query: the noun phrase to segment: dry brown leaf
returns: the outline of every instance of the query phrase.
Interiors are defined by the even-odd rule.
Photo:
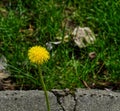
[[[9,77],[10,75],[6,73],[2,72],[0,72],[0,80],[3,79],[5,79]]]

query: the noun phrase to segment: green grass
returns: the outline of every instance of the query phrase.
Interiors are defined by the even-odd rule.
[[[54,47],[50,52],[51,58],[48,63],[47,63],[42,66],[43,70],[44,79],[48,90],[55,88],[63,89],[66,88],[74,89],[75,88],[85,88],[85,81],[89,87],[94,88],[100,87],[98,88],[110,87],[105,84],[113,84],[118,85],[120,78],[120,47],[119,49],[120,43],[120,28],[119,24],[120,18],[120,0],[82,0],[66,1],[58,0],[57,2],[54,0],[35,0],[34,2],[29,0],[18,0],[14,1],[10,0],[3,2],[5,0],[1,0],[0,3],[0,53],[2,54],[7,58],[9,67],[8,67],[11,72],[12,79],[15,83],[18,89],[41,89],[41,86],[39,82],[39,78],[37,73],[37,69],[35,65],[30,63],[28,59],[27,52],[30,47],[36,45],[41,45],[45,47],[46,42],[55,41],[57,36],[62,36],[63,38],[65,34],[70,32],[66,32],[65,25],[67,21],[71,21],[71,24],[68,30],[72,29],[77,26],[88,27],[97,35],[97,40],[95,44],[82,49],[76,48],[72,42],[62,43]],[[88,56],[88,54],[93,51],[95,51],[97,55],[95,59],[91,61]],[[118,86],[117,89],[120,89]]]

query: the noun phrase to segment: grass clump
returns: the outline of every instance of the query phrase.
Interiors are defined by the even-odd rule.
[[[41,45],[45,47],[47,42],[52,42],[57,41],[55,37],[60,36],[64,39],[65,35],[70,33],[76,26],[89,27],[97,35],[95,44],[81,49],[75,46],[73,42],[64,43],[64,42],[58,45],[54,45],[52,50],[50,50],[51,58],[48,63],[42,66],[43,73],[47,89],[60,88],[58,89],[68,88],[72,89],[80,87],[99,88],[105,88],[120,89],[119,85],[120,75],[119,67],[120,62],[119,57],[120,57],[119,40],[120,33],[119,32],[120,29],[119,24],[120,17],[119,16],[120,11],[119,6],[119,1],[109,0],[89,0],[85,1],[85,0],[66,1],[62,1],[44,0],[45,1],[37,0],[34,2],[29,0],[23,1],[24,0],[12,1],[0,1],[0,52],[7,58],[13,81],[16,83],[16,89],[41,89],[41,86],[39,84],[39,78],[35,70],[37,65],[31,64],[30,65],[27,55],[28,48],[34,45]],[[88,56],[90,52],[96,52],[96,57],[92,61]]]

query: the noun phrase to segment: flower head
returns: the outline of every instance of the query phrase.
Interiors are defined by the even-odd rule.
[[[47,49],[41,46],[35,46],[31,48],[28,50],[28,56],[31,62],[33,63],[40,64],[40,65],[43,64],[43,63],[48,61],[49,58],[50,60],[50,55],[48,51],[46,50]]]

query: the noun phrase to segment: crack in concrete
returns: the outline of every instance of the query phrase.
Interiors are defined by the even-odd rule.
[[[66,111],[60,100],[60,97],[57,97],[57,101],[58,103],[61,107],[63,111]]]
[[[61,90],[55,90],[57,89],[50,91],[55,95],[57,99],[57,103],[59,104],[62,109],[62,111],[69,111],[67,110],[66,109],[66,108],[62,102],[64,101],[64,98],[70,95],[72,96],[75,104],[73,104],[74,108],[73,106],[73,111],[76,111],[77,101],[76,96],[74,91],[71,92],[69,89]]]
[[[65,96],[66,95],[64,91],[62,90],[58,90],[54,89],[56,90],[53,89],[51,92],[54,94],[57,100],[57,102],[60,106],[62,109],[62,111],[66,111],[60,100],[60,98]],[[61,111],[61,110],[60,109],[60,111]]]
[[[74,98],[75,104],[73,110],[74,111],[76,111],[77,104],[77,100],[75,92],[73,96]]]

